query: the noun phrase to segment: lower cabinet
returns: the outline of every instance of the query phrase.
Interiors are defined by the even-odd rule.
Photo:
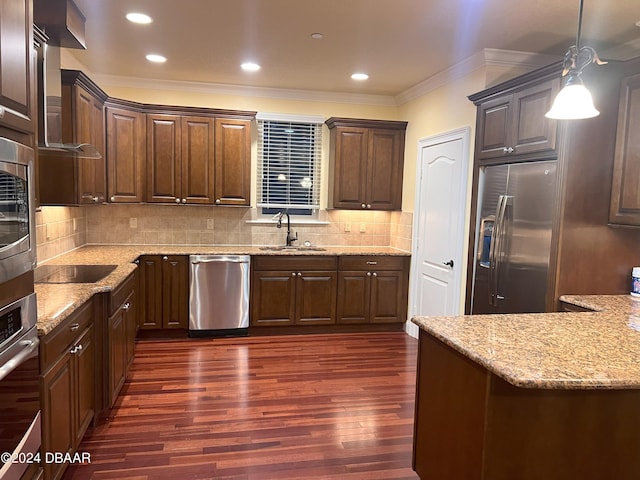
[[[251,282],[251,326],[325,325],[335,324],[335,309],[337,290],[337,256],[257,256],[252,259],[253,272]]]
[[[109,294],[107,328],[108,346],[107,350],[108,374],[107,397],[107,407],[112,407],[126,379],[129,367],[133,360],[135,347],[135,338],[138,328],[137,303],[137,272],[133,272],[124,282]]]
[[[140,285],[139,310],[140,329],[186,329],[188,324],[188,300],[189,266],[188,255],[143,255],[139,260]]]
[[[339,261],[337,311],[337,324],[396,323],[406,322],[408,295],[409,257],[381,256],[340,256]]]
[[[95,341],[94,336],[94,306],[91,300],[77,310],[47,335],[41,338],[40,346],[42,398],[42,452],[72,453],[76,451],[89,425],[94,417],[96,408],[96,385],[99,380],[96,374]],[[52,480],[61,478],[67,467],[67,463],[44,463],[44,479]]]

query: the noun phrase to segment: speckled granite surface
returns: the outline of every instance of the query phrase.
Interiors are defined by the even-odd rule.
[[[484,315],[449,317],[416,317],[411,320],[420,328],[515,386],[527,388],[552,389],[640,389],[640,302],[627,295],[605,296],[565,296],[561,300],[599,311],[593,312],[566,312],[535,314]]]
[[[36,284],[38,315],[38,331],[41,336],[50,332],[71,313],[95,294],[112,290],[125,280],[136,267],[132,262],[141,255],[237,254],[252,255],[387,255],[410,256],[407,252],[388,247],[328,247],[324,250],[291,250],[281,251],[263,250],[258,247],[242,246],[214,246],[210,247],[194,246],[166,246],[135,245],[131,246],[86,246],[46,262],[47,264],[68,265],[96,264],[117,265],[115,270],[99,282],[87,284]]]

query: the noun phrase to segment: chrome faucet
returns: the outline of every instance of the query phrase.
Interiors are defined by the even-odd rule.
[[[277,228],[282,228],[282,217],[286,215],[287,219],[287,227],[286,246],[291,247],[294,241],[299,240],[296,232],[293,236],[291,232],[290,217],[287,211],[283,210],[277,214]]]

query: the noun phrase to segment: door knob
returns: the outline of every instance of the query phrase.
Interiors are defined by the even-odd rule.
[[[454,262],[452,259],[447,262],[443,262],[443,264],[448,266],[452,268],[453,268],[454,264]]]

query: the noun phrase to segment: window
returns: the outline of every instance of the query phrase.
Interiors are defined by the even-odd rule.
[[[274,214],[286,208],[290,214],[311,215],[313,211],[319,209],[320,195],[320,174],[323,119],[317,117],[271,114],[257,114],[258,127],[257,206],[262,208],[262,214]]]

